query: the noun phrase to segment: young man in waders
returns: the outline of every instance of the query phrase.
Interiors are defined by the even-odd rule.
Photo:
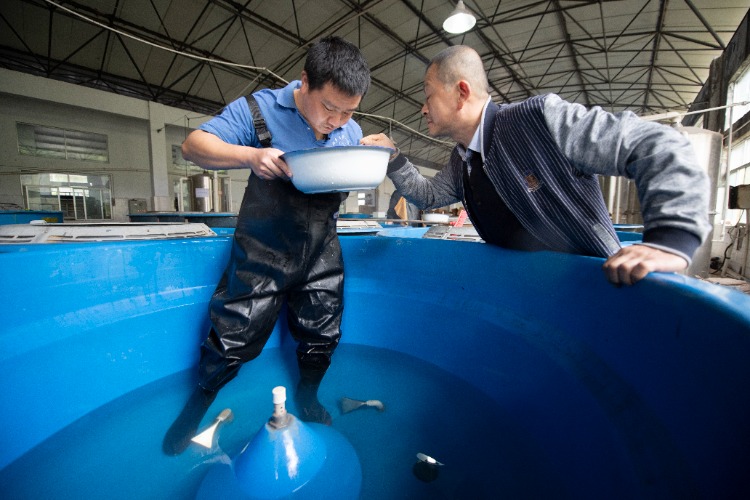
[[[340,326],[343,309],[343,263],[336,228],[339,206],[348,193],[303,194],[290,183],[291,171],[280,157],[284,152],[314,148],[357,145],[362,137],[361,128],[351,118],[370,85],[370,71],[357,47],[335,36],[318,41],[309,49],[301,78],[280,89],[265,89],[232,102],[218,115],[191,133],[183,144],[183,157],[207,169],[251,169],[239,214],[230,260],[210,302],[211,329],[201,347],[198,384],[181,413],[166,434],[163,445],[164,453],[175,456],[186,449],[218,391],[236,376],[240,367],[260,354],[273,329],[282,304],[286,301],[289,330],[298,344],[296,351],[300,377],[294,396],[300,419],[330,424],[331,417],[318,400],[317,392],[341,335]]]

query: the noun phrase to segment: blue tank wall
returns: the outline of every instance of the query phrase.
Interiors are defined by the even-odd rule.
[[[229,237],[159,241],[72,244],[0,245],[0,316],[2,320],[0,370],[0,424],[6,430],[0,434],[0,468],[58,430],[98,407],[136,388],[185,368],[196,359],[198,345],[207,328],[207,303],[220,276],[229,253]]]
[[[742,471],[750,462],[750,395],[744,390],[750,380],[750,297],[677,274],[654,274],[635,286],[616,288],[607,282],[601,269],[602,259],[547,253],[533,254],[509,251],[488,245],[433,240],[376,238],[360,241],[347,255],[347,297],[345,319],[347,340],[401,350],[430,361],[472,382],[523,420],[530,434],[538,437],[574,490],[598,484],[603,490],[581,496],[602,499],[610,493],[605,485],[630,483],[632,491],[620,491],[621,498],[687,498],[699,492],[730,499],[739,491],[750,492],[750,482]]]
[[[342,341],[395,349],[425,359],[471,382],[516,415],[545,446],[550,457],[561,457],[560,470],[573,485],[605,482],[617,474],[635,478],[633,494],[716,493],[749,490],[745,472],[750,459],[750,394],[750,297],[679,275],[655,274],[633,287],[616,288],[605,282],[600,259],[548,253],[533,254],[508,251],[482,244],[421,239],[342,236],[347,277]],[[228,257],[230,239],[226,236],[185,240],[14,246],[0,245],[1,386],[0,399],[0,468],[6,465],[72,421],[138,387],[195,365],[199,346],[207,327],[207,303]],[[289,341],[284,324],[279,325],[268,347]],[[611,448],[623,451],[604,456]]]

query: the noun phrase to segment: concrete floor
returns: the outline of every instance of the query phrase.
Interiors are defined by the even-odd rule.
[[[705,281],[721,286],[729,287],[736,290],[746,294],[750,294],[750,282],[743,280],[733,278],[723,277],[710,277],[705,279]]]

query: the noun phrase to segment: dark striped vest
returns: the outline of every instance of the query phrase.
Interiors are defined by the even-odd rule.
[[[487,117],[485,124],[485,166],[487,175],[500,196],[525,228],[538,239],[557,251],[594,256],[607,257],[617,252],[620,245],[605,204],[596,176],[582,174],[565,158],[548,131],[543,113],[544,96],[536,96],[521,103],[500,106],[494,117],[494,122]]]

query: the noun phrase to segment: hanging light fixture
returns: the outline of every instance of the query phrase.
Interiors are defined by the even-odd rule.
[[[459,0],[456,7],[447,19],[443,22],[443,29],[449,33],[458,34],[463,33],[473,28],[476,22],[476,18],[465,6],[463,1]]]

